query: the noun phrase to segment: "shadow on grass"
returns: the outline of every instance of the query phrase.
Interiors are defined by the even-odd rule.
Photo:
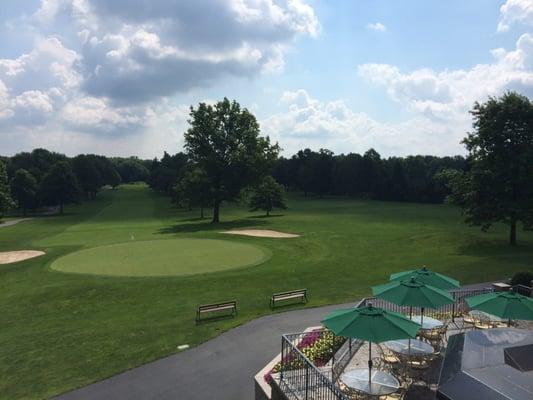
[[[247,218],[254,219],[266,219],[280,217],[282,217],[286,214],[271,214],[269,216],[263,215],[261,215],[251,216]]]
[[[464,255],[497,259],[508,259],[512,257],[513,261],[528,266],[531,264],[531,258],[533,255],[533,244],[526,242],[519,243],[515,246],[511,246],[506,240],[474,240],[463,244],[458,249],[459,254]]]
[[[196,325],[201,325],[228,319],[232,319],[236,316],[233,314],[225,314],[223,315],[217,315],[206,317],[201,318],[203,319],[197,320],[196,321]]]
[[[250,220],[250,218],[219,222],[215,224],[211,223],[210,219],[196,219],[192,219],[179,221],[182,222],[186,222],[190,221],[190,223],[181,223],[159,229],[158,233],[164,234],[183,233],[192,233],[202,231],[223,231],[242,228],[249,228],[267,224],[269,222],[262,220]]]

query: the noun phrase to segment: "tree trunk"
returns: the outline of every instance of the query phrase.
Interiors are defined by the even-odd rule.
[[[269,212],[271,211],[267,209],[266,212],[266,216],[269,217]]]
[[[27,210],[25,206],[23,208],[23,216],[25,217],[27,214]]]
[[[60,204],[60,215],[64,214],[63,213],[64,206],[62,202]]]
[[[204,219],[204,206],[202,203],[200,206],[200,218],[203,219]]]
[[[516,233],[516,226],[517,224],[515,219],[513,218],[511,219],[510,232],[510,244],[514,246],[516,245],[516,238],[517,240]]]
[[[219,217],[220,201],[219,199],[215,199],[214,201],[213,212],[213,216],[212,223],[218,223],[219,221]]]

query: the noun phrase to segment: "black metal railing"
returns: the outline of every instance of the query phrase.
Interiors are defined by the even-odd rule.
[[[318,367],[306,357],[304,353],[298,348],[299,343],[303,340],[308,333],[300,333],[296,334],[287,334],[282,336],[282,342],[281,363],[279,379],[279,386],[287,398],[291,400],[309,400],[314,399],[333,400],[337,399],[348,400],[348,399],[326,374],[330,367]]]
[[[512,290],[517,293],[523,295],[527,297],[533,297],[533,288],[530,287],[525,285],[520,284],[512,287]]]
[[[490,287],[485,288],[471,289],[462,289],[452,290],[449,292],[456,301],[452,304],[445,305],[435,309],[415,307],[400,306],[383,299],[373,297],[365,298],[362,304],[367,305],[371,302],[373,306],[382,308],[404,314],[412,313],[414,315],[419,315],[423,312],[424,315],[440,319],[453,319],[464,314],[468,309],[465,299],[468,297],[495,291]]]
[[[301,349],[302,342],[310,332],[282,335],[282,347],[279,374],[279,387],[289,400],[309,400],[313,399],[328,400],[333,400],[337,399],[348,400],[348,398],[335,383],[363,342],[356,339],[345,340],[329,362],[317,365],[308,358]],[[477,289],[460,289],[449,291],[457,302],[435,309],[424,309],[424,315],[431,316],[440,319],[452,319],[465,313],[468,309],[464,298],[480,294],[494,292],[492,287]],[[355,308],[365,306],[371,303],[375,306],[402,313],[409,313],[409,307],[399,306],[382,299],[370,297],[365,298],[355,305]],[[422,310],[417,307],[412,307],[413,314],[419,314]]]

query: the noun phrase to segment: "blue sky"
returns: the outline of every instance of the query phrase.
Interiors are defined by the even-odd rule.
[[[390,0],[199,0],[192,2],[173,0],[113,0],[34,0],[26,2],[3,0],[0,18],[0,154],[8,155],[40,146],[70,154],[96,152],[111,155],[152,157],[181,150],[183,133],[187,128],[187,107],[202,101],[212,102],[228,96],[255,112],[264,133],[280,143],[287,156],[304,147],[332,149],[335,153],[363,152],[372,146],[384,156],[413,154],[462,155],[461,139],[472,126],[468,111],[474,103],[513,89],[530,96],[533,88],[533,0],[406,1]]]

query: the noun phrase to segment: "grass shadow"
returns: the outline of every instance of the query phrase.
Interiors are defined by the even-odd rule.
[[[529,243],[525,242],[519,243],[515,246],[510,245],[506,240],[493,240],[487,239],[485,240],[473,240],[465,243],[459,246],[457,253],[462,256],[467,256],[494,260],[502,263],[511,262],[521,265],[525,268],[529,268],[531,264],[531,259],[533,256],[533,246]]]
[[[216,315],[208,317],[205,317],[199,320],[196,320],[195,322],[197,326],[200,325],[206,324],[223,320],[231,319],[235,317],[235,314],[226,314],[222,315]]]
[[[262,220],[256,221],[252,221],[248,218],[245,219],[241,219],[216,223],[217,224],[211,223],[209,219],[198,219],[197,222],[185,223],[181,223],[159,229],[157,233],[164,234],[189,233],[193,233],[201,231],[215,232],[222,231],[243,228],[249,228],[267,224],[267,221]],[[183,220],[179,222],[187,222]]]
[[[247,218],[254,219],[267,219],[271,218],[282,217],[286,215],[284,214],[270,214],[269,216],[263,215],[259,215],[247,217]]]

